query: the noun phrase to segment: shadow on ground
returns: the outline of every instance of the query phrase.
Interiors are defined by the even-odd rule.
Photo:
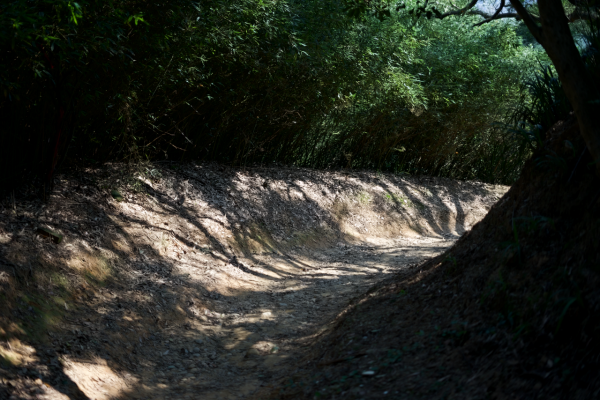
[[[49,204],[43,204],[26,192],[5,200],[0,218],[0,266],[2,359],[0,397],[22,399],[36,397],[86,399],[169,396],[219,398],[249,394],[281,372],[284,364],[290,369],[303,348],[322,332],[325,325],[354,297],[406,265],[438,253],[451,244],[442,240],[426,242],[366,242],[359,236],[361,229],[394,237],[405,228],[441,236],[462,233],[466,224],[463,206],[490,195],[481,187],[447,196],[455,207],[450,208],[440,194],[428,189],[425,198],[415,194],[424,189],[415,181],[374,179],[371,174],[331,175],[309,170],[257,170],[242,173],[225,167],[174,166],[174,171],[157,164],[160,180],[152,174],[139,176],[135,192],[127,191],[125,203],[116,203],[105,185],[131,176],[131,172],[108,168],[83,174],[80,178],[62,177]],[[66,236],[58,245],[36,234],[38,226],[46,226]],[[368,206],[361,204],[361,193],[374,186]],[[356,230],[348,232],[348,215],[356,215]]]

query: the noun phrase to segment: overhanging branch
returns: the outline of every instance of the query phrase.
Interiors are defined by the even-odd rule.
[[[531,33],[538,42],[542,45],[542,28],[537,24],[535,20],[532,16],[525,8],[522,3],[518,0],[510,0],[512,5],[515,9]]]
[[[475,25],[475,26],[479,26],[483,24],[491,21],[495,19],[498,19],[498,15],[499,16],[501,11],[504,9],[505,5],[505,0],[501,0],[501,3],[499,7],[494,14],[490,17],[483,15],[485,19],[481,22]]]
[[[516,13],[506,13],[495,15],[486,14],[486,13],[480,11],[474,10],[473,10],[468,13],[470,15],[478,15],[483,16],[484,20],[476,24],[473,25],[476,26],[480,26],[486,23],[488,23],[494,20],[504,19],[508,18],[512,18],[516,20],[521,20],[522,18]]]
[[[518,21],[522,20],[521,16],[517,13],[512,12],[495,15],[491,15],[478,10],[472,10],[467,13],[470,15],[478,15],[483,16],[484,20],[474,25],[475,26],[479,26],[492,21],[501,19],[512,18]],[[540,20],[538,16],[530,14],[534,21],[539,22]]]
[[[468,4],[462,8],[442,13],[433,7],[432,11],[436,18],[441,19],[455,15],[479,15],[485,19],[473,26],[479,26],[492,21],[501,19],[512,18],[516,20],[524,20],[521,12],[513,12],[501,13],[506,7],[506,0],[502,0],[500,5],[493,15],[478,9],[474,9],[474,8],[480,0],[473,0]],[[539,17],[528,13],[519,1],[520,0],[515,0],[510,2],[514,5],[515,1],[522,8],[528,19],[532,20],[535,26],[537,26],[536,22],[539,21]]]
[[[475,5],[481,0],[473,0],[463,8],[443,13],[440,12],[434,8],[432,11],[438,19],[443,19],[450,16],[457,15],[464,15],[470,10],[475,7]]]

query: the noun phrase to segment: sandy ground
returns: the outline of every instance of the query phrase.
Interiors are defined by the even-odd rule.
[[[414,178],[364,172],[329,172],[290,168],[254,168],[242,170],[215,165],[154,164],[132,168],[117,165],[61,176],[51,201],[44,205],[24,192],[4,201],[0,218],[0,285],[2,306],[0,325],[0,397],[23,399],[87,398],[92,399],[151,398],[241,399],[296,369],[298,359],[352,299],[367,292],[373,284],[443,251],[476,223],[508,188],[497,186],[435,178]],[[58,244],[39,234],[38,227],[48,228],[65,238]],[[110,191],[116,188],[125,200],[117,202]]]

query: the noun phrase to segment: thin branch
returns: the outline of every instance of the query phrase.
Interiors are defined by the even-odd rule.
[[[532,16],[525,8],[522,3],[518,0],[510,0],[512,5],[523,20],[525,24],[528,28],[531,33],[538,42],[542,45],[542,33],[543,33],[542,29],[536,22]]]
[[[495,17],[485,13],[476,11],[474,11],[467,13],[470,15],[479,15],[485,18],[484,19],[484,20],[478,23],[473,25],[474,27],[476,26],[480,26],[486,23],[488,23],[494,20],[496,20],[508,18],[513,18],[518,21],[522,19],[517,13],[508,13],[500,14],[496,16]]]
[[[458,15],[463,15],[473,8],[477,4],[479,0],[473,0],[468,4],[464,7],[464,8],[447,12],[443,14],[436,10],[432,10],[435,14],[436,18],[441,19],[443,19],[449,16]]]
[[[482,14],[483,15],[485,19],[479,23],[474,25],[475,26],[480,26],[493,20],[498,19],[498,17],[505,6],[505,0],[501,0],[500,6],[499,7],[494,14],[490,17],[487,16]],[[507,18],[505,13],[502,18]],[[471,15],[475,12],[470,12]]]
[[[492,21],[500,19],[513,18],[517,20],[523,20],[522,14],[518,12],[500,13],[506,6],[506,0],[501,0],[501,4],[494,14],[489,14],[477,9],[473,9],[480,0],[473,0],[463,8],[443,13],[439,12],[434,7],[431,11],[434,13],[436,18],[443,19],[449,16],[458,15],[477,15],[481,16],[485,19],[473,26],[479,26]],[[540,20],[538,16],[533,15],[525,11],[529,18],[533,20],[535,26],[535,22]],[[510,3],[518,2],[518,0],[512,1]],[[525,10],[524,7],[520,6]]]
[[[492,19],[496,18],[500,13],[504,7],[505,5],[505,0],[501,0],[501,3],[499,7],[491,18]]]
[[[501,19],[509,18],[513,18],[518,21],[522,20],[521,16],[517,13],[506,13],[500,14],[495,17],[491,15],[478,10],[472,10],[467,13],[469,15],[479,15],[485,18],[485,20],[474,25],[475,26],[479,26],[485,23],[492,22],[490,21]],[[534,21],[539,22],[540,20],[539,16],[534,15],[530,14]]]

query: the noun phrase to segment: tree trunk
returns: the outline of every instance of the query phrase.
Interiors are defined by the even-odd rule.
[[[594,82],[589,75],[573,39],[565,12],[560,0],[538,0],[538,5],[542,27],[537,26],[522,5],[517,1],[512,2],[533,35],[545,49],[556,69],[566,95],[572,105],[579,124],[581,134],[587,147],[596,163],[596,172],[600,176],[600,91],[594,86]]]

